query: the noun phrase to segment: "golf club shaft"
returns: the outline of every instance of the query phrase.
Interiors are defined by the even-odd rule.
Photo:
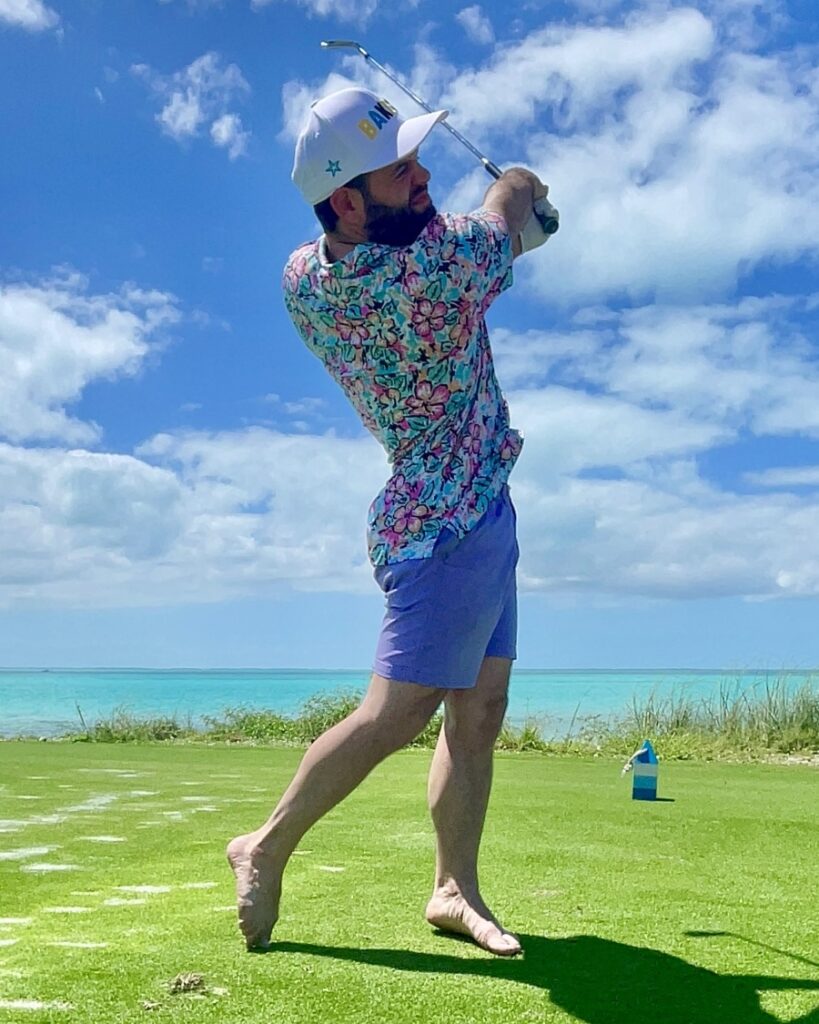
[[[429,105],[369,53],[360,43],[350,40],[326,40],[321,42],[321,47],[327,49],[335,48],[354,49],[370,64],[386,76],[399,88],[430,114],[434,112]],[[498,166],[482,153],[459,132],[444,119],[443,126],[477,158],[492,177],[497,180],[503,173]],[[560,226],[555,209],[549,205],[546,213],[539,210],[536,204],[533,214],[545,235],[554,234]]]
[[[372,56],[360,43],[349,40],[329,40],[320,42],[321,48],[339,48],[356,49],[365,60],[385,75],[398,87],[424,109],[430,113],[434,112],[428,104]],[[503,172],[459,132],[445,120],[442,124],[456,139],[469,149],[482,164],[489,174],[496,179],[500,178]]]

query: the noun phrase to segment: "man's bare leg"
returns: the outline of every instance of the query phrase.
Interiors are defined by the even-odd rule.
[[[359,708],[316,740],[307,751],[290,785],[265,824],[254,832],[234,838],[227,846],[227,857],[236,877],[239,923],[249,949],[266,945],[277,918],[283,871],[291,854],[308,829],[356,788],[380,761],[412,740],[421,732],[441,702],[444,691],[412,683],[396,682],[374,674],[368,691]]]
[[[485,657],[476,687],[470,690],[449,692],[445,702],[445,720],[437,743],[429,778],[428,794],[430,810],[437,834],[436,874],[434,892],[426,910],[427,921],[440,929],[470,936],[480,946],[499,955],[514,955],[522,951],[517,938],[505,930],[486,905],[480,895],[477,866],[479,849],[491,787],[493,750],[506,710],[511,660]]]

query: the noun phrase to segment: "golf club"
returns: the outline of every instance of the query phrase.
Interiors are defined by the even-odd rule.
[[[319,44],[326,49],[354,49],[370,64],[389,78],[392,82],[426,111],[432,113],[432,108],[371,55],[360,43],[350,40],[324,40]],[[493,178],[498,179],[503,173],[496,164],[483,154],[445,119],[442,124],[451,134],[475,156]],[[535,214],[544,234],[549,235],[553,234],[558,230],[559,222],[556,210],[545,199],[536,201]]]

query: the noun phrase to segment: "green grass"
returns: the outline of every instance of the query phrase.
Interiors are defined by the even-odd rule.
[[[819,1024],[819,896],[816,871],[817,769],[769,765],[662,763],[659,790],[668,802],[634,803],[616,760],[500,754],[483,854],[482,883],[493,908],[524,938],[525,957],[512,961],[496,960],[469,944],[437,935],[422,920],[431,877],[433,838],[423,797],[430,752],[410,749],[393,757],[306,837],[288,870],[276,947],[264,955],[245,954],[234,923],[232,881],[222,855],[226,839],[262,820],[299,762],[296,749],[193,745],[128,745],[9,742],[0,746],[0,852],[52,848],[14,860],[0,858],[0,999],[69,1003],[74,1009],[0,1009],[1,1021],[75,1021],[108,1024],[149,1020],[275,1024],[393,1024],[483,1022],[487,1024],[631,1024],[643,1020],[666,1024]],[[205,991],[170,994],[169,981],[185,971],[203,974]],[[23,870],[37,864],[74,865],[61,872]],[[129,892],[122,886],[153,886],[157,891]],[[123,842],[91,841],[98,836],[119,837]],[[105,943],[85,948],[59,944]]]

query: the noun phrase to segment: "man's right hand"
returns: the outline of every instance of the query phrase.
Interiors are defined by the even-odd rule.
[[[508,170],[490,186],[485,196],[483,206],[488,210],[499,213],[505,219],[513,241],[513,249],[514,257],[520,255],[522,251],[519,236],[532,216],[535,200],[548,197],[548,187],[532,172],[525,168],[516,167]]]

